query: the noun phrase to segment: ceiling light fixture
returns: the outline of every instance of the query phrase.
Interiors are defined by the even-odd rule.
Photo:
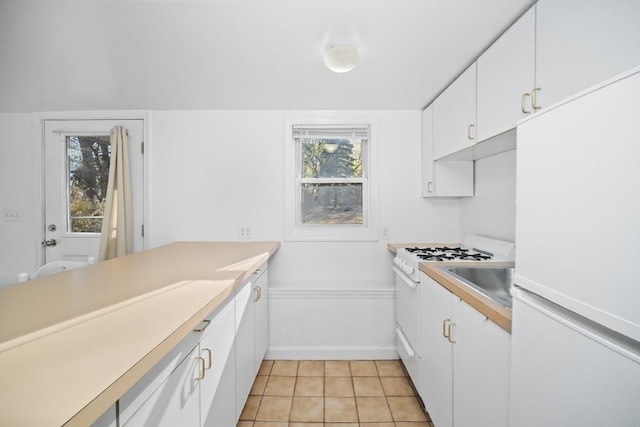
[[[359,59],[358,50],[354,45],[346,43],[332,43],[327,46],[324,55],[324,60],[327,67],[332,71],[338,73],[344,73],[353,69],[357,64]]]

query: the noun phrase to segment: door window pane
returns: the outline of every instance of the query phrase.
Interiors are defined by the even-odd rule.
[[[105,206],[108,180],[111,148],[110,148],[110,135],[100,135],[96,136],[66,136],[67,150],[68,178],[67,231],[74,233],[100,233]]]

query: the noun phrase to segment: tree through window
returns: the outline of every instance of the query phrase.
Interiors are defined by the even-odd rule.
[[[74,233],[101,233],[102,221],[106,200],[111,152],[109,135],[99,135],[97,136],[67,136],[68,178],[68,231]]]

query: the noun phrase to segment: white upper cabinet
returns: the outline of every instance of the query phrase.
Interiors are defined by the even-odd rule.
[[[536,85],[540,90],[535,91],[537,106],[547,107],[593,85],[624,72],[640,64],[640,2],[636,0],[627,1],[609,0],[585,1],[556,1],[540,0],[536,6]]]
[[[438,159],[466,148],[476,143],[476,63],[472,63],[434,102],[433,130],[434,158]]]
[[[532,111],[530,95],[534,84],[535,54],[535,9],[533,6],[487,50],[477,59],[477,140],[481,141],[514,128],[517,121],[524,117]]]
[[[433,114],[434,106],[432,104],[423,111],[422,116],[422,193],[423,197],[452,197],[473,196],[474,190],[473,172],[474,168],[473,161],[434,161],[433,146]]]

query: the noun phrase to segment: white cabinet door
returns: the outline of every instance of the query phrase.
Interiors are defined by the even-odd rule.
[[[455,325],[452,329],[452,337],[454,353],[453,361],[454,383],[453,388],[454,404],[453,422],[456,427],[508,427],[509,415],[510,343],[510,335],[466,303],[454,297],[453,310]]]
[[[530,94],[534,84],[535,54],[535,7],[532,7],[487,50],[477,59],[477,139],[481,141],[514,128],[519,120],[532,111]]]
[[[418,390],[435,426],[440,427],[451,427],[453,423],[453,394],[452,345],[444,335],[446,331],[446,319],[452,320],[452,294],[428,276],[421,272],[420,293],[420,303],[421,349],[420,372],[421,378]]]
[[[236,333],[236,396],[235,400],[236,414],[236,420],[239,418],[248,396],[257,372],[255,365],[255,347],[256,339],[255,322],[254,291],[252,278],[237,290],[235,299],[236,307],[235,317]]]
[[[184,359],[168,377],[163,381],[122,426],[127,427],[174,427],[178,426],[185,427],[200,427],[200,411],[198,387],[198,376],[202,374],[200,364],[197,359],[199,347],[197,345]]]
[[[510,335],[425,274],[421,274],[420,293],[421,315],[420,319],[422,355],[420,368],[421,378],[418,390],[434,424],[439,427],[508,427],[510,356]]]
[[[537,102],[543,108],[607,79],[640,65],[640,1],[598,0],[596,1],[539,1],[536,6],[536,86],[542,89],[537,92]]]
[[[235,332],[234,303],[232,299],[206,318],[212,322],[206,330],[200,342],[200,356],[206,360],[205,376],[200,382],[201,416],[201,427],[219,427],[235,425],[236,420],[235,405],[235,348],[234,344]]]
[[[255,305],[255,326],[256,332],[255,355],[255,372],[257,373],[267,351],[269,342],[269,323],[268,300],[268,270],[264,269],[258,270],[262,272],[254,285]]]
[[[434,106],[432,104],[422,112],[422,197],[455,197],[472,196],[474,192],[473,171],[473,161],[434,161],[433,132],[433,114]]]
[[[434,101],[434,158],[438,159],[475,144],[476,140],[476,64],[475,62],[466,70]]]
[[[116,405],[114,404],[101,416],[90,426],[93,427],[117,427],[117,418]]]

